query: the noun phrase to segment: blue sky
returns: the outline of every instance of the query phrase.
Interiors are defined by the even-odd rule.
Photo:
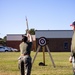
[[[71,30],[70,24],[75,20],[75,0],[0,0],[0,37],[3,37],[7,35],[8,34],[24,34],[27,27],[26,26],[26,21],[25,16],[27,16],[28,21],[29,29],[34,28],[36,30]]]

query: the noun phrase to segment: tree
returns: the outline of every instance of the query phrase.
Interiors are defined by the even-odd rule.
[[[6,36],[4,36],[3,41],[6,42]]]
[[[6,35],[4,38],[0,38],[0,44],[2,45],[6,45]]]
[[[31,35],[35,35],[35,29],[31,29],[29,30]]]
[[[28,30],[29,31],[31,35],[35,35],[35,29],[34,28],[32,29],[28,29],[30,30],[26,29],[26,31],[25,36]]]

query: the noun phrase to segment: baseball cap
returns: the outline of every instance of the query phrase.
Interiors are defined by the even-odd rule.
[[[28,40],[26,35],[22,35],[22,41],[26,42]]]
[[[23,37],[27,36],[25,35],[25,34],[21,36]]]
[[[69,25],[71,26],[75,26],[75,21],[71,24]]]

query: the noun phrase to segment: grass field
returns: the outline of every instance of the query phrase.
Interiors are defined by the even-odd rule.
[[[73,75],[72,70],[72,64],[68,62],[70,61],[68,61],[70,54],[70,52],[51,52],[54,62],[56,66],[55,68],[54,68],[49,56],[48,52],[45,53],[45,58],[46,66],[40,66],[38,65],[40,61],[41,63],[43,60],[43,53],[41,52],[40,51],[37,55],[37,56],[32,67],[31,75]],[[18,58],[20,54],[19,52],[0,52],[0,75],[20,75],[18,67]],[[36,53],[32,51],[31,54],[32,58],[33,58],[35,54]]]

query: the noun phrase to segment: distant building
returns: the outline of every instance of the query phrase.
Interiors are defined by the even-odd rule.
[[[40,37],[45,37],[47,40],[47,44],[51,52],[68,52],[72,49],[70,49],[72,36],[73,35],[73,31],[71,30],[37,30],[35,31],[36,37],[36,47],[39,47],[38,46],[38,41]],[[38,48],[36,48],[36,49],[37,49]],[[46,49],[46,51],[47,51],[47,50]]]
[[[6,44],[8,47],[12,47],[18,49],[19,51],[19,45],[22,41],[21,42],[22,38],[22,35],[24,34],[7,34],[6,38],[7,36]],[[33,49],[37,48],[35,47],[36,45],[34,41],[35,41],[35,35],[32,35],[33,40],[33,44],[32,49]]]
[[[72,36],[73,35],[73,31],[71,30],[36,30],[35,33],[35,35],[32,35],[33,39],[33,43],[32,50],[36,51],[36,50],[38,46],[38,41],[40,37],[45,37],[47,40],[47,44],[51,52],[68,52],[72,49],[70,49]],[[23,34],[7,34],[7,41],[6,42],[7,46],[19,49],[19,44],[21,43],[22,37]],[[42,51],[42,49],[39,50]]]

